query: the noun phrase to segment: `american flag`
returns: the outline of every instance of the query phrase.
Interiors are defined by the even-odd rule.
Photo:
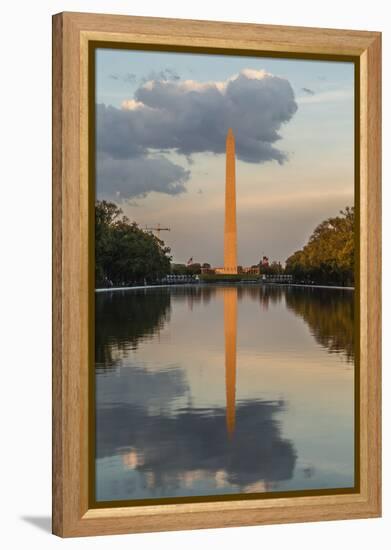
[[[193,262],[193,257],[192,257],[188,260],[187,265],[191,265]]]

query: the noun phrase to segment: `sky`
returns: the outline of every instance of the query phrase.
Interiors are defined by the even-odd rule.
[[[109,200],[119,205],[127,216],[142,227],[160,225],[171,229],[160,236],[170,247],[174,262],[185,263],[189,260],[223,266],[225,166],[225,138],[229,127],[235,134],[238,243],[238,264],[245,266],[254,265],[264,255],[281,262],[304,245],[317,225],[328,217],[337,215],[342,208],[354,205],[354,68],[353,63],[184,53],[97,49],[96,57],[96,198]]]

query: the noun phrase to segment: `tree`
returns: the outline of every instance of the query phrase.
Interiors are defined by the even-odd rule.
[[[261,275],[276,275],[284,273],[284,269],[280,262],[275,261],[275,260],[270,263],[268,261],[266,262],[261,259],[260,263],[255,267],[259,267]]]
[[[199,274],[201,273],[201,264],[199,263],[194,263],[187,265],[183,264],[179,264],[173,263],[171,266],[171,273],[175,275],[187,275],[189,276]]]
[[[188,264],[187,269],[189,274],[192,275],[200,274],[201,272],[201,264],[199,263],[193,263],[189,265]]]
[[[95,248],[96,282],[97,286],[104,286],[109,281],[118,285],[146,280],[153,281],[170,271],[170,248],[165,246],[164,242],[157,237],[139,228],[135,222],[131,222],[117,205],[106,201],[97,201],[95,211]]]
[[[300,250],[291,255],[286,261],[286,272],[291,274],[297,279],[322,283],[348,285],[354,283],[354,207],[347,207],[336,217],[327,219],[316,227],[307,244]]]
[[[185,264],[181,264],[173,263],[171,266],[171,273],[174,275],[187,275],[188,273],[187,267]]]

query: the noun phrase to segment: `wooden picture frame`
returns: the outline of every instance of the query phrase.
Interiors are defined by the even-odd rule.
[[[61,13],[53,17],[53,533],[63,537],[269,524],[278,523],[378,517],[381,513],[381,372],[381,255],[380,251],[381,209],[381,33],[375,32],[290,27],[78,13]],[[91,144],[88,113],[89,45],[97,41],[129,43],[135,47],[187,51],[196,48],[216,52],[245,52],[250,55],[260,52],[298,58],[344,57],[357,63],[356,102],[359,123],[356,167],[359,184],[359,316],[360,343],[357,417],[359,424],[359,486],[355,492],[290,497],[275,497],[217,502],[192,502],[128,507],[90,508],[88,493],[90,471],[89,442],[89,368],[91,351],[88,334],[91,318],[91,271],[90,194],[91,190],[88,155]]]

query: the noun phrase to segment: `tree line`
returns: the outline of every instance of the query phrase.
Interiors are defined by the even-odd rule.
[[[209,263],[192,263],[188,265],[171,263],[170,249],[161,239],[149,232],[142,230],[137,223],[130,221],[116,204],[104,200],[96,202],[95,213],[95,251],[96,287],[118,286],[156,281],[170,273],[177,274],[198,275],[202,268],[211,268]],[[260,267],[260,274],[272,275],[285,273],[293,275],[295,282],[342,285],[354,285],[354,207],[346,207],[339,216],[328,218],[316,227],[308,242],[302,249],[297,251],[286,260],[285,269],[278,261],[265,264],[261,261],[253,267]]]
[[[302,249],[297,251],[286,260],[285,272],[293,275],[295,280],[299,282],[313,282],[323,284],[336,284],[345,286],[354,285],[354,207],[347,207],[341,211],[339,216],[328,218],[316,227],[308,242]]]
[[[153,281],[170,272],[170,248],[165,245],[163,241],[154,235],[141,229],[136,223],[129,220],[118,206],[113,203],[104,200],[95,202],[95,265],[96,287],[120,286],[130,284]]]

